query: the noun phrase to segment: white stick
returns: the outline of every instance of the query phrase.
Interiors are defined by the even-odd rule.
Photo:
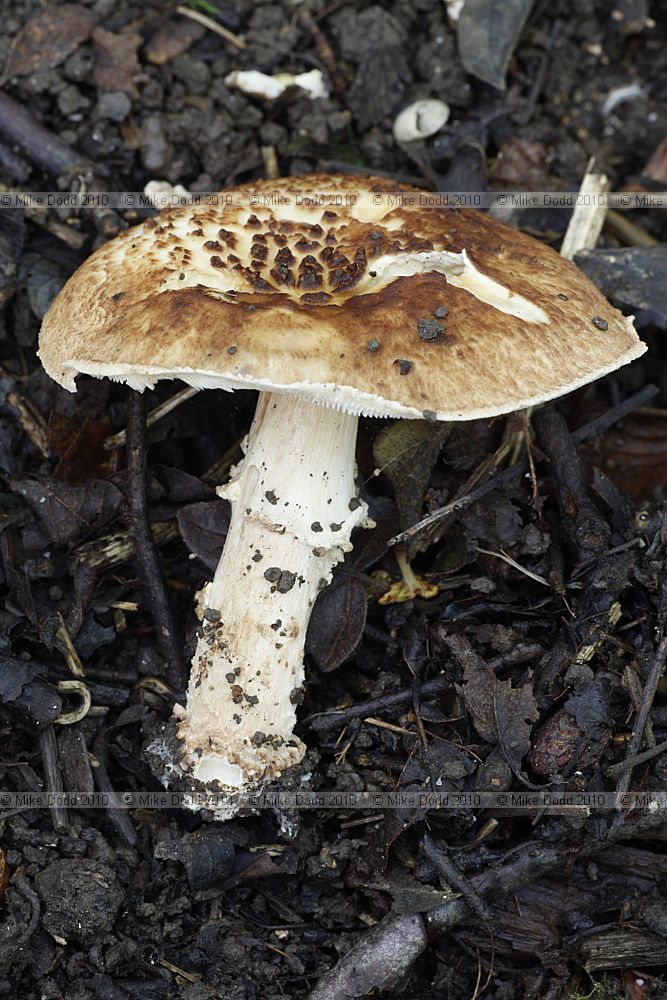
[[[603,174],[594,172],[592,159],[588,166],[580,187],[578,200],[570,219],[560,251],[561,256],[568,260],[572,260],[574,256],[584,250],[593,249],[596,245],[605,220],[607,209],[606,194],[609,188],[609,179]]]

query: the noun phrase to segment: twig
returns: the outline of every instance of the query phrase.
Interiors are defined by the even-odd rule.
[[[542,91],[546,74],[551,57],[562,28],[562,19],[556,18],[553,23],[536,73],[533,82],[525,107],[515,116],[515,121],[521,125],[527,125],[533,115],[536,103]]]
[[[202,13],[183,6],[176,7],[176,13],[195,21],[217,34],[234,47],[242,51],[247,47],[245,41],[209,17]]]
[[[375,717],[379,712],[390,711],[412,702],[413,696],[413,687],[390,695],[385,695],[362,703],[358,703],[345,709],[314,716],[307,721],[312,729],[319,733],[337,729],[355,718]],[[524,663],[541,656],[545,651],[538,643],[518,643],[509,654],[497,657],[488,661],[488,665],[495,671],[510,664]],[[444,673],[422,684],[419,693],[421,699],[451,688],[452,682],[450,675]]]
[[[611,777],[621,774],[627,771],[631,771],[637,766],[655,758],[667,750],[667,739],[641,753],[628,757],[624,760],[607,768],[605,774]]]
[[[576,551],[579,561],[597,554],[607,548],[611,530],[607,522],[600,513],[591,497],[584,466],[563,416],[551,406],[536,411],[533,420],[540,446],[551,462],[551,470],[555,485],[558,507],[565,534]]]
[[[490,911],[476,892],[470,882],[464,878],[447,856],[437,846],[428,833],[423,838],[424,853],[451,887],[461,894],[472,910],[483,921],[489,924],[491,916]]]
[[[94,744],[94,752],[89,755],[95,786],[98,791],[104,793],[113,793],[112,799],[115,799],[115,790],[110,779],[105,763],[106,749],[103,732],[99,733]],[[130,818],[125,810],[117,808],[110,808],[106,811],[109,819],[126,842],[132,847],[136,847],[138,843],[138,838]]]
[[[424,913],[400,918],[386,917],[348,951],[340,961],[321,978],[307,1000],[343,1000],[348,997],[362,997],[377,989],[388,988],[407,972],[426,947],[429,939],[438,938],[474,914],[466,899],[457,898]],[[513,854],[510,860],[498,866],[491,865],[486,871],[470,879],[473,890],[484,901],[510,894],[556,869],[565,869],[577,860],[591,858],[615,843],[663,825],[667,816],[665,807],[636,819],[628,820],[628,814],[620,814],[618,828],[612,827],[605,837],[588,841],[578,852],[572,848],[526,843]],[[393,962],[382,964],[381,958],[390,954]]]
[[[192,398],[200,391],[196,388],[187,386],[157,406],[147,414],[145,423],[147,428],[151,427],[166,415],[183,403]],[[104,446],[105,450],[112,450],[125,445],[127,438],[126,428],[106,438],[104,442]]]
[[[299,12],[299,19],[303,25],[310,33],[316,48],[317,54],[325,67],[328,73],[336,93],[341,102],[345,104],[347,97],[347,86],[332,49],[326,37],[309,10],[304,5]]]
[[[0,133],[35,164],[53,176],[73,178],[83,174],[88,180],[87,191],[99,190],[98,177],[105,175],[105,171],[71,147],[45,128],[23,107],[4,93],[0,92]],[[98,231],[107,238],[116,235],[124,225],[120,217],[114,210],[106,208],[83,209],[82,213],[92,219]]]
[[[636,247],[652,247],[660,244],[660,240],[648,233],[642,228],[628,219],[620,212],[611,209],[607,211],[606,226],[627,244]]]
[[[58,800],[58,793],[62,793],[64,789],[59,765],[57,744],[53,725],[48,725],[39,730],[39,745],[43,766],[46,789],[50,793],[55,793],[53,801],[49,808],[54,828],[57,832],[64,832],[68,830],[69,826],[66,808]]]
[[[141,572],[145,593],[157,624],[157,640],[160,651],[165,660],[166,677],[175,688],[182,688],[184,681],[183,659],[176,635],[172,612],[160,563],[149,524],[145,475],[146,465],[145,402],[142,393],[131,392],[128,402],[128,417],[127,426],[128,494],[130,514],[130,532],[135,548],[135,553]]]
[[[631,738],[628,744],[626,754],[626,762],[636,756],[642,741],[653,703],[658,683],[664,670],[667,659],[667,637],[663,637],[656,650],[652,666],[644,688],[642,700],[636,718]],[[634,765],[625,770],[618,782],[616,791],[618,796],[624,794],[629,786]],[[617,823],[621,817],[619,815],[614,822]]]
[[[312,717],[309,721],[310,727],[317,732],[323,733],[340,728],[352,719],[358,718],[375,717],[378,712],[389,711],[411,702],[413,695],[412,687],[408,690],[359,703],[343,710],[330,712]],[[421,688],[421,697],[429,696],[452,687],[452,680],[450,676],[443,674],[423,684]]]

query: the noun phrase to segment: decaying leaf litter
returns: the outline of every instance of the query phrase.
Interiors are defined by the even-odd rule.
[[[412,463],[390,422],[362,421],[357,458],[376,530],[361,540],[318,603],[308,638],[308,684],[299,725],[317,787],[334,790],[439,788],[445,791],[551,788],[660,790],[665,778],[663,482],[661,452],[664,217],[658,210],[609,214],[597,245],[576,259],[613,302],[634,315],[651,354],[630,369],[535,414],[455,426],[440,440],[438,427],[419,428]],[[604,979],[612,996],[661,996],[665,943],[663,817],[600,813],[528,817],[506,810],[311,812],[281,818],[269,813],[216,825],[181,813],[54,809],[6,814],[0,830],[0,986],[9,997],[361,996],[381,988],[389,995],[502,997],[587,995]],[[152,177],[208,191],[262,175],[275,160],[281,173],[364,168],[433,189],[578,189],[592,153],[614,189],[657,190],[664,181],[665,12],[636,3],[564,9],[513,3],[494,30],[473,0],[457,25],[441,3],[308,5],[267,4],[203,12],[242,45],[162,6],[102,3],[40,9],[9,4],[0,44],[5,61],[0,106],[0,169],[5,189],[68,189],[81,174],[87,189],[140,189]],[[144,431],[138,402],[108,383],[82,379],[77,397],[59,391],[33,361],[38,324],[56,290],[93,247],[136,219],[111,210],[31,212],[0,213],[3,311],[0,432],[3,594],[0,673],[3,790],[155,788],[140,748],[183,688],[193,637],[192,599],[217,559],[230,515],[213,490],[236,460],[255,407],[251,393],[210,393],[190,399]],[[333,97],[311,99],[294,89],[272,103],[238,93],[224,82],[234,70],[301,73],[320,67]],[[441,132],[409,147],[396,145],[390,125],[401,107],[424,96],[446,101],[452,114]],[[377,600],[398,575],[392,540],[408,531],[404,542],[420,576],[439,586],[438,597],[382,607]],[[569,214],[529,208],[513,223],[558,247]],[[54,724],[82,712],[81,690],[63,688],[62,681],[85,684],[92,705],[78,723]],[[176,390],[163,385],[145,400],[149,412]],[[129,447],[104,445],[129,425]],[[445,512],[411,535],[411,527],[439,509]],[[225,427],[225,446],[206,429]]]

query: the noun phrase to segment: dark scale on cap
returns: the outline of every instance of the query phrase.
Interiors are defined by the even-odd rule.
[[[291,287],[296,283],[291,268],[296,259],[289,248],[285,247],[278,251],[275,257],[275,265],[270,272],[271,277],[280,285]]]
[[[256,550],[251,558],[253,562],[259,562],[263,559],[263,555],[262,554],[259,550]]]
[[[558,296],[557,296],[560,300],[567,301],[569,300],[569,298],[566,294],[562,293],[558,293]]]
[[[271,285],[263,278],[259,274],[248,269],[247,268],[245,273],[249,283],[255,291],[269,291],[273,290]]]
[[[323,291],[319,291],[317,292],[307,292],[300,297],[299,301],[305,304],[310,304],[315,305],[323,303],[333,298],[330,294]]]
[[[200,228],[197,228],[190,233],[191,236],[196,237],[200,237],[205,235],[204,230]]]
[[[347,262],[345,266],[337,267],[331,270],[329,274],[329,282],[332,288],[338,291],[344,291],[355,287],[365,274],[367,261],[364,249],[360,247],[355,254],[355,258],[353,262]]]
[[[258,219],[256,215],[252,214],[248,218],[246,225],[253,228],[256,228],[261,226],[260,220]]]
[[[368,343],[367,348],[369,352],[374,353],[378,351],[380,347],[380,341],[376,338],[372,338]]]
[[[263,261],[267,258],[268,254],[268,248],[264,245],[260,243],[253,243],[251,250],[251,256],[259,260]]]
[[[220,242],[216,240],[207,240],[203,245],[204,249],[209,251],[216,250],[221,250],[222,248]]]
[[[330,268],[335,268],[350,264],[348,258],[344,255],[336,248],[330,246],[323,249],[319,255],[320,259],[324,261]]]
[[[263,575],[266,580],[271,583],[276,583],[280,579],[281,573],[280,568],[276,567],[270,567],[265,571]]]
[[[306,290],[319,290],[322,286],[322,265],[311,255],[306,255],[299,265],[299,274],[297,284],[298,288]]]
[[[295,249],[303,253],[318,249],[319,249],[320,245],[319,241],[309,241],[302,235],[295,244]]]
[[[372,231],[370,234],[370,238],[375,241],[381,240],[385,234],[381,231],[379,231],[375,230],[377,231]]]
[[[392,363],[397,366],[398,366],[400,375],[407,375],[413,367],[413,362],[403,359],[397,359]]]
[[[217,255],[210,256],[210,263],[212,267],[217,268],[225,268],[226,266],[224,262],[221,257]]]
[[[449,308],[445,306],[441,306],[434,310],[432,314],[436,319],[442,319],[446,318],[449,312]]]
[[[445,328],[443,324],[434,319],[429,320],[421,319],[417,322],[419,337],[426,342],[433,342],[442,336],[445,332]]]
[[[337,218],[337,213],[330,210],[325,210],[322,217],[324,220],[331,221]]]
[[[229,264],[230,263],[236,265],[241,263],[239,257],[234,254],[230,253],[227,259]]]
[[[323,528],[320,522],[316,521],[311,524],[311,530],[315,532],[322,532]]]
[[[237,353],[237,348],[234,344],[228,348],[228,354],[233,355]]]
[[[236,246],[236,237],[234,233],[223,228],[218,230],[218,238],[230,247],[233,248]]]
[[[422,412],[423,419],[428,422],[432,423],[437,421],[437,415],[435,411],[429,410],[427,409]]]
[[[111,295],[112,300],[114,301],[118,301],[125,295],[125,291],[120,291],[115,293]]]
[[[271,504],[276,505],[278,501],[278,499],[275,494],[273,490],[267,490],[265,493],[265,497]]]
[[[595,316],[592,320],[593,325],[598,329],[602,331],[608,330],[608,322],[599,316]]]

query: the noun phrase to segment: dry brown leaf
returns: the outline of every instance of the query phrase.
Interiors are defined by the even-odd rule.
[[[15,37],[4,72],[5,77],[30,75],[58,66],[84,42],[88,40],[95,24],[95,20],[88,10],[76,4],[63,3],[57,6],[50,7],[29,19]]]
[[[642,171],[642,175],[660,184],[667,184],[667,137],[660,142]]]
[[[530,190],[549,190],[555,187],[554,178],[550,175],[547,165],[547,149],[540,143],[527,140],[515,136],[506,141],[499,150],[493,177],[494,181],[515,188],[526,188]]]
[[[622,429],[613,429],[591,444],[582,449],[582,456],[588,467],[590,476],[593,468],[597,467],[605,473],[618,489],[641,504],[654,496],[656,489],[667,489],[667,410],[662,417],[656,412],[634,414],[625,420]]]
[[[482,739],[493,744],[498,744],[506,761],[515,772],[519,773],[522,761],[530,749],[530,723],[539,719],[539,712],[532,689],[528,684],[516,689],[510,681],[499,681],[492,670],[474,651],[468,640],[458,634],[445,638],[450,650],[463,669],[463,680],[462,693],[476,729]]]
[[[133,99],[138,98],[139,92],[133,80],[140,70],[137,52],[142,42],[141,35],[131,29],[115,34],[97,26],[92,35],[95,46],[95,62],[93,74],[95,84],[105,92],[123,92]]]
[[[162,65],[187,51],[195,41],[197,41],[207,33],[204,26],[194,21],[183,19],[177,20],[169,19],[159,26],[149,39],[144,48],[144,55],[149,62],[156,65]]]

